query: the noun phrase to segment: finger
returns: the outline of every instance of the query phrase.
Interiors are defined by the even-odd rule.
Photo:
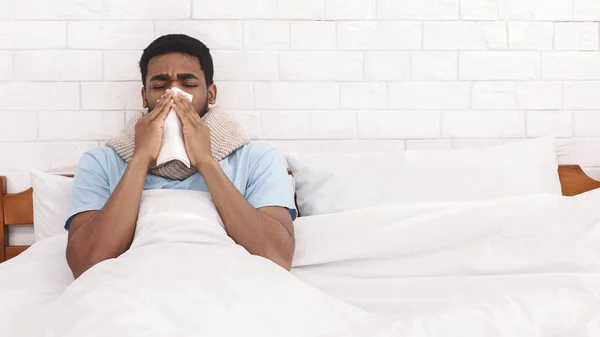
[[[166,102],[161,111],[160,111],[156,114],[152,120],[155,121],[160,120],[164,121],[167,117],[175,101],[171,98],[165,100]]]
[[[175,103],[175,104],[180,103],[181,99],[180,97],[181,97],[179,93],[173,93],[172,97]]]
[[[173,97],[172,91],[169,88],[161,97],[160,101],[159,106],[157,106],[155,113],[152,117],[153,120],[159,118],[165,114],[165,113],[169,112],[173,101],[172,97]]]
[[[179,117],[183,125],[184,124],[189,124],[194,122],[191,116],[183,107],[179,105],[175,102],[172,107]]]
[[[185,119],[189,119],[189,117],[188,115],[182,107],[182,106],[177,104],[178,102],[176,98],[174,98],[174,102],[172,106],[173,109],[182,120]]]
[[[186,97],[181,94],[178,94],[174,95],[174,102],[173,106],[178,108],[181,114],[186,115],[187,118],[192,119],[194,114],[195,109],[191,106],[187,104],[185,104],[189,102]]]
[[[175,105],[185,109],[182,109],[183,112],[189,113],[189,111],[187,111],[185,103],[187,100],[181,93],[177,93],[172,97],[174,97]]]
[[[176,95],[179,99],[174,103],[177,105],[181,107],[183,111],[189,114],[190,114],[192,119],[198,122],[202,122],[202,121],[194,106],[191,101],[187,99],[188,98],[180,94]]]
[[[159,102],[157,104],[151,112],[147,115],[149,119],[154,119],[156,115],[160,114],[160,113],[169,100],[168,98],[169,94],[167,90],[161,97],[157,102]]]

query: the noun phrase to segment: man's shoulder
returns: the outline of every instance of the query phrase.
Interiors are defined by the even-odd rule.
[[[240,159],[246,157],[251,164],[259,162],[265,160],[271,160],[274,158],[280,157],[283,158],[283,155],[279,149],[272,145],[267,143],[261,143],[251,142],[236,151],[235,155]]]
[[[109,147],[103,146],[88,150],[84,153],[82,158],[82,162],[97,162],[101,166],[105,167],[111,165],[119,164],[120,161],[123,161],[115,150]]]

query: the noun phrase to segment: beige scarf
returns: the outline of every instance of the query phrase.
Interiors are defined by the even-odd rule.
[[[209,108],[209,110],[202,118],[209,128],[212,154],[215,160],[220,161],[250,142],[246,136],[242,127],[238,122],[233,119],[219,106]],[[106,145],[112,148],[118,153],[121,158],[127,162],[133,157],[135,145],[135,127],[137,120],[144,115],[139,112],[123,129],[119,135],[111,138],[107,141]],[[154,175],[177,180],[185,180],[197,172],[195,168],[189,168],[177,159],[158,166],[154,164],[151,165],[149,172]]]

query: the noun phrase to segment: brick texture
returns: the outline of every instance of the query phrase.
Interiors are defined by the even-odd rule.
[[[103,143],[137,110],[141,109],[139,61],[142,51],[155,37],[178,32],[198,38],[210,48],[214,61],[218,100],[242,125],[253,140],[272,143],[283,151],[380,151],[425,150],[491,146],[527,137],[554,136],[561,145],[560,162],[600,167],[600,0],[170,0],[0,0],[0,159],[0,174],[13,173],[18,176],[31,168],[56,169],[75,166],[82,152]]]

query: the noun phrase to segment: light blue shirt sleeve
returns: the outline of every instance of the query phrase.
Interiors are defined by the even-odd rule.
[[[102,165],[96,157],[89,153],[85,153],[80,160],[75,175],[73,182],[70,200],[70,205],[69,216],[64,227],[68,231],[72,218],[77,214],[88,211],[98,211],[102,209],[110,197],[110,187],[107,173]]]
[[[254,208],[274,206],[284,207],[288,209],[293,220],[296,220],[297,212],[295,205],[293,184],[288,174],[285,160],[278,150],[273,148],[264,152],[256,161],[251,169],[248,178],[247,186],[244,197]]]

